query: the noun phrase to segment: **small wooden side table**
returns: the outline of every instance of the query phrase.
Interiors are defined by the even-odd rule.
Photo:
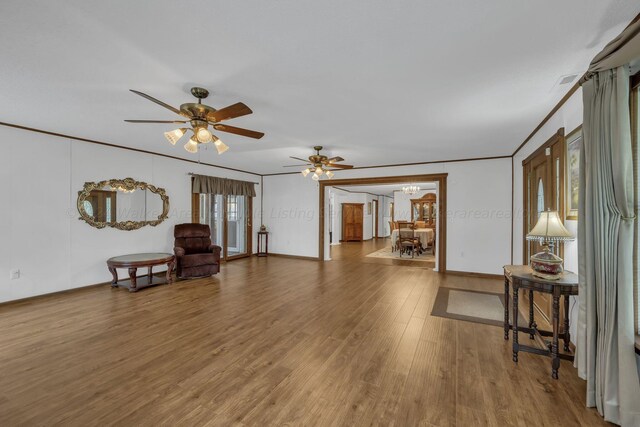
[[[548,280],[533,276],[531,267],[522,265],[504,265],[505,289],[504,337],[507,341],[509,337],[509,329],[513,330],[513,361],[518,363],[518,354],[520,350],[536,354],[550,356],[552,360],[552,377],[558,380],[558,370],[560,366],[560,359],[573,360],[574,354],[559,354],[559,337],[562,336],[564,352],[569,352],[570,335],[569,330],[569,295],[578,295],[578,276],[571,272],[565,271],[559,280]],[[533,291],[551,294],[553,299],[552,310],[552,323],[553,331],[540,330],[535,323],[533,305]],[[529,290],[529,326],[525,327],[518,325],[518,302],[520,289]],[[544,341],[543,337],[552,337],[552,342],[547,344],[547,348],[532,347],[520,344],[518,340],[518,332],[528,332],[532,340],[537,335]],[[564,296],[564,321],[562,334],[559,325],[560,298]],[[512,325],[509,320],[509,287],[510,283],[512,288]]]
[[[256,255],[259,257],[264,257],[268,256],[268,244],[269,232],[267,231],[260,231],[256,234],[258,234],[258,242]],[[264,239],[264,243],[263,245],[263,241]]]

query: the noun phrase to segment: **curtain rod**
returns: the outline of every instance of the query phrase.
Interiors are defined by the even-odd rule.
[[[204,175],[198,174],[191,172],[190,171],[187,175],[193,176],[197,175],[206,176],[210,176],[208,175]],[[260,183],[258,182],[249,181],[245,181],[245,182],[249,182],[254,184],[256,185],[260,185]],[[212,176],[212,177],[216,178],[225,179],[230,179],[228,178],[224,178]],[[241,180],[236,180],[239,181],[243,181]]]

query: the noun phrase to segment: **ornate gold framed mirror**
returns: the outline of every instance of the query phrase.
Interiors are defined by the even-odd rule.
[[[123,230],[135,230],[148,225],[155,226],[161,223],[168,217],[169,207],[169,198],[164,189],[130,178],[123,179],[113,179],[96,182],[85,182],[83,190],[78,192],[77,207],[81,219],[93,227],[101,229],[107,227]]]

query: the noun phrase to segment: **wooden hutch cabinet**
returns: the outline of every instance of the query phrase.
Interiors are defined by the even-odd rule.
[[[419,199],[411,199],[411,218],[412,222],[419,221],[424,221],[427,228],[431,228],[435,229],[436,225],[436,197],[435,193],[427,193]]]

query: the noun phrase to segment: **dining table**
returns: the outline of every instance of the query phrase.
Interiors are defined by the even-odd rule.
[[[414,230],[414,235],[420,239],[420,244],[424,247],[431,245],[434,239],[435,235],[435,231],[430,228],[418,228]],[[391,233],[391,241],[396,242],[398,238],[399,229],[394,229]]]

